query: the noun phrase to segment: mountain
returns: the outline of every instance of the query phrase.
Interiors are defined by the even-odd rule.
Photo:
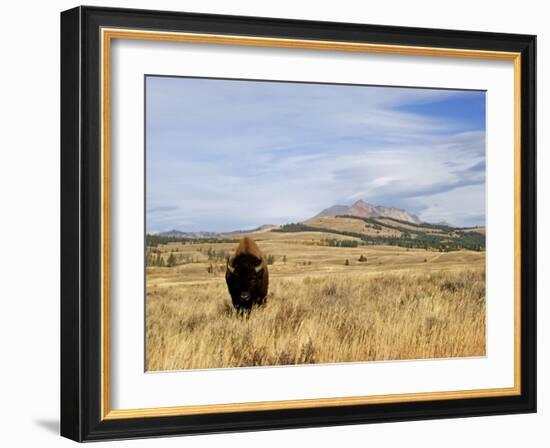
[[[331,216],[344,215],[349,214],[350,207],[341,205],[334,205],[328,208],[327,208],[322,211],[317,215],[315,216]]]
[[[174,229],[173,230],[157,233],[158,236],[174,238],[188,238],[192,239],[205,238],[215,237],[219,235],[218,233],[214,232],[205,232],[201,231],[197,232],[186,232]]]
[[[350,206],[338,205],[334,205],[320,212],[316,217],[327,216],[348,215],[366,218],[385,217],[391,218],[418,224],[422,222],[417,216],[404,210],[390,207],[380,206],[375,206],[362,200],[359,200]]]
[[[181,231],[176,229],[168,231],[158,233],[157,236],[175,238],[197,239],[206,238],[216,238],[222,236],[228,236],[256,232],[268,229],[274,227],[274,225],[267,224],[252,229],[242,230],[237,230],[225,232],[211,232],[207,231],[187,232]]]

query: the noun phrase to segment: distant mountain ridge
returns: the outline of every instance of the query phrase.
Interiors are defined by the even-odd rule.
[[[174,229],[168,231],[160,232],[156,235],[164,237],[177,238],[199,239],[204,238],[215,238],[221,236],[233,235],[239,234],[250,233],[268,229],[275,226],[270,224],[266,224],[252,229],[242,230],[237,230],[225,232],[213,232],[207,231],[187,232]]]
[[[458,227],[445,223],[431,223],[421,220],[415,215],[405,210],[383,206],[375,206],[360,199],[350,206],[334,205],[321,211],[318,215],[306,220],[278,225],[263,225],[255,228],[221,232],[201,231],[187,231],[173,230],[146,236],[146,243],[148,247],[180,241],[205,242],[234,241],[247,234],[260,241],[277,240],[284,241],[302,239],[333,247],[355,247],[373,245],[384,245],[404,247],[411,249],[422,249],[443,252],[463,250],[485,251],[485,229],[483,225],[471,227]]]
[[[343,216],[348,215],[363,218],[391,218],[415,224],[421,224],[422,222],[417,216],[404,210],[396,208],[381,206],[375,206],[363,200],[358,200],[350,206],[340,205],[334,205],[323,210],[311,219],[326,216]],[[221,232],[203,231],[183,231],[175,229],[156,233],[157,236],[173,238],[198,239],[209,238],[217,238],[223,236],[230,236],[256,232],[279,226],[267,224],[251,229],[242,229],[238,230]]]
[[[417,216],[402,209],[382,206],[375,206],[362,200],[359,200],[350,206],[340,205],[334,205],[321,211],[316,217],[327,216],[350,215],[365,218],[387,217],[417,224],[423,223]]]

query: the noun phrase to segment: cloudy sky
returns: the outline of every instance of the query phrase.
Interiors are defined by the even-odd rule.
[[[444,221],[459,226],[485,224],[485,92],[320,84],[182,78],[148,76],[146,80],[146,198],[147,233],[176,229],[184,231],[223,231],[252,228],[264,224],[280,224],[304,220],[335,204],[350,205],[360,198],[372,204],[406,209],[428,222]]]

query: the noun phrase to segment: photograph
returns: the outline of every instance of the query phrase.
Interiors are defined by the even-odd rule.
[[[145,75],[145,232],[144,239],[145,291],[145,368],[146,372],[479,357],[486,356],[486,91],[419,87],[322,83],[273,80],[186,77]]]

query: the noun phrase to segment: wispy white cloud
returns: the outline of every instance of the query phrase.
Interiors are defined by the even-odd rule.
[[[429,221],[439,220],[438,216],[458,225],[480,224],[484,219],[485,200],[484,193],[485,132],[483,120],[471,123],[467,112],[460,112],[473,96],[483,99],[483,93],[438,90],[189,79],[185,78],[147,78],[147,227],[149,232],[176,228],[187,230],[229,230],[263,224],[302,220],[335,203],[348,203],[360,198],[378,204],[404,208]],[[483,117],[484,111],[479,111],[479,101],[472,104],[471,114]]]

